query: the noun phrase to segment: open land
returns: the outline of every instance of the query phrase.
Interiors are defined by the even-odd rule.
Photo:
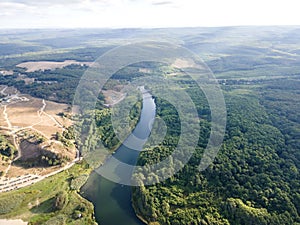
[[[48,61],[33,61],[21,63],[17,65],[17,67],[24,68],[26,68],[26,72],[32,72],[40,70],[44,71],[49,69],[50,70],[58,68],[62,68],[69,65],[90,65],[93,63],[89,62],[80,62],[73,60],[66,60],[62,62]]]
[[[1,219],[0,222],[0,224],[11,225],[25,225],[28,223],[21,220],[11,220]]]
[[[38,181],[51,174],[61,171],[62,167],[60,165],[49,167],[24,167],[15,162],[20,159],[24,161],[38,157],[42,151],[48,151],[57,154],[61,154],[70,159],[74,163],[76,159],[76,150],[73,148],[67,148],[60,142],[55,139],[56,133],[62,133],[66,128],[72,125],[72,121],[66,117],[62,116],[61,113],[69,113],[68,105],[51,102],[25,95],[20,94],[17,90],[11,87],[0,86],[1,94],[7,96],[2,99],[0,110],[0,133],[9,138],[19,153],[13,158],[9,159],[2,158],[0,168],[3,174],[0,183],[0,191],[6,191],[25,186]],[[43,139],[42,143],[38,144],[31,141],[34,137],[39,137]],[[66,167],[67,168],[71,164],[67,164]]]

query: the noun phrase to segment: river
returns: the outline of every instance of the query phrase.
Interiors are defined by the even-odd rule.
[[[145,225],[137,217],[132,207],[131,198],[131,187],[113,182],[103,177],[97,173],[93,171],[86,184],[82,187],[83,196],[89,200],[94,204],[96,221],[101,225]],[[146,141],[136,141],[135,137],[146,140],[150,134],[152,127],[152,123],[155,118],[155,112],[156,110],[154,100],[148,92],[143,91],[143,105],[139,121],[133,132],[125,141],[131,145],[125,144],[128,146],[134,146],[134,150],[127,147],[123,144],[118,148],[113,156],[123,162],[131,165],[135,165],[140,152],[142,149]],[[102,167],[110,168],[115,168],[114,160],[108,159]],[[118,171],[114,169],[114,175],[125,171]],[[132,175],[132,171],[127,171],[128,175]]]

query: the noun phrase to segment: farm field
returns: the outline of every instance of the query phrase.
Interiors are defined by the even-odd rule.
[[[87,62],[80,62],[73,60],[66,60],[62,62],[48,61],[38,61],[19,63],[21,64],[15,65],[18,67],[27,69],[26,70],[26,72],[33,72],[41,70],[43,71],[46,70],[51,70],[59,68],[62,68],[69,65],[90,65],[93,63]]]

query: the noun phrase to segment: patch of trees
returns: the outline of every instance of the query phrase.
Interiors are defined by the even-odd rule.
[[[87,68],[86,66],[74,65],[70,65],[63,68],[58,69],[41,71],[29,72],[21,72],[31,78],[35,78],[35,83],[27,84],[22,80],[17,81],[17,75],[7,76],[0,76],[0,84],[4,85],[13,86],[18,89],[22,93],[32,95],[32,96],[45,99],[62,103],[72,104],[75,92],[81,77]],[[102,96],[101,92],[99,95]]]
[[[88,160],[92,167],[99,165],[101,161],[101,157],[105,154],[114,150],[120,145],[120,141],[117,136],[115,132],[114,128],[112,124],[111,117],[112,112],[111,108],[104,108],[98,105],[96,109],[75,118],[76,121],[72,132],[76,139],[75,143],[80,152],[81,156],[88,157]],[[129,115],[127,115],[127,120],[129,123],[129,129],[128,134],[135,127],[139,119],[140,114],[142,105],[142,101],[137,101],[129,111]]]
[[[39,165],[46,166],[54,166],[66,164],[66,163],[71,160],[66,156],[61,155],[63,154],[56,154],[52,152],[48,151],[44,151],[40,157],[39,155],[37,162]],[[37,166],[37,164],[32,165],[35,166]]]
[[[74,211],[72,217],[75,219],[79,219],[83,217],[86,217],[86,215],[88,212],[86,206],[83,204],[81,204],[77,206]]]
[[[298,171],[300,168],[300,155],[299,151],[300,141],[300,113],[299,115],[300,103],[299,101],[300,95],[299,91],[300,87],[300,81],[293,79],[288,79],[284,80],[275,80],[268,83],[265,87],[261,89],[261,93],[260,100],[265,107],[273,124],[279,129],[282,134],[284,138],[285,146],[279,153],[281,157],[287,160],[292,162],[296,167]],[[296,170],[291,167],[291,168],[294,172]]]
[[[74,190],[79,191],[81,187],[85,184],[89,177],[87,174],[82,174],[84,175],[81,175],[77,177],[72,178],[70,185],[71,190]]]
[[[56,140],[60,142],[65,146],[68,147],[72,147],[74,146],[73,141],[75,137],[74,137],[70,131],[71,130],[66,129],[63,133],[57,132],[56,131],[55,138]]]
[[[73,100],[74,95],[80,79],[83,74],[87,68],[86,66],[74,65],[70,65],[60,69],[51,70],[39,71],[28,73],[25,74],[31,78],[35,78],[35,82],[31,84],[26,84],[21,81],[15,84],[14,86],[23,93],[27,93],[36,97],[52,100],[59,102],[71,104]]]
[[[16,149],[15,148],[4,136],[0,135],[0,154],[6,157],[11,158],[17,153]]]
[[[39,149],[39,153],[34,157],[32,158],[28,158],[25,160],[20,159],[14,162],[15,164],[26,168],[39,167],[49,167],[54,166],[63,165],[70,161],[70,158],[59,153],[59,154],[52,152],[47,150]]]

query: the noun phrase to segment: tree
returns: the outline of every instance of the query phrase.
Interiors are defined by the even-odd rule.
[[[66,192],[62,192],[62,191],[58,193],[55,198],[54,209],[57,210],[62,210],[67,203],[68,201],[68,196]]]

